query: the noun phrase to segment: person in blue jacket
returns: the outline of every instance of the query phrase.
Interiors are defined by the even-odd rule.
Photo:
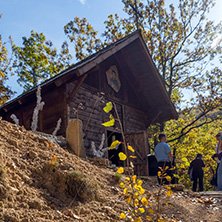
[[[173,176],[172,169],[172,164],[173,160],[170,147],[166,142],[167,141],[167,137],[166,134],[162,133],[160,134],[159,135],[159,140],[160,142],[155,146],[154,150],[155,154],[158,164],[157,177],[159,184],[169,184],[170,181],[169,181],[164,178],[159,178],[158,173],[162,169],[166,169],[166,171],[167,175],[171,177],[172,180],[172,174]],[[167,166],[167,170],[166,168]]]

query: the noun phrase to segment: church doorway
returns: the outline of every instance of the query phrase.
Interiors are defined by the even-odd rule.
[[[112,149],[108,150],[108,157],[110,161],[111,161],[113,165],[119,166],[123,166],[123,161],[119,160],[119,155],[117,155],[121,152],[123,152],[123,145],[122,143],[120,144],[114,149]],[[108,140],[107,140],[109,148],[111,146],[112,142],[115,142],[113,141],[117,140],[121,142],[122,142],[122,137],[121,133],[114,132],[110,131],[107,131],[107,136]]]

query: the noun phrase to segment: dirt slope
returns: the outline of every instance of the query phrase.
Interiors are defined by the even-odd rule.
[[[96,166],[95,163],[103,162],[95,159],[93,164],[88,160],[82,160],[65,148],[61,148],[56,142],[52,142],[46,138],[41,137],[21,127],[2,120],[0,120],[0,221],[19,221],[23,222],[58,221],[120,221],[119,217],[120,213],[128,210],[128,206],[121,198],[122,191],[115,179],[113,170],[104,166]],[[180,192],[174,192],[171,199],[172,208],[167,208],[165,212],[167,218],[175,218],[179,221],[222,221],[222,215],[221,200],[217,199],[211,199],[207,205],[206,201],[199,197],[193,197]],[[155,191],[156,188],[153,183],[146,180],[143,185],[146,189]]]

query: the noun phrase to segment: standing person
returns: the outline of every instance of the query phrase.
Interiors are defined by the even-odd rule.
[[[222,159],[221,161],[222,157],[222,152],[219,154],[217,154],[220,161],[217,172],[217,184],[218,186],[216,191],[222,191]]]
[[[222,151],[220,143],[220,138],[222,135],[222,134],[220,131],[218,134],[217,132],[216,138],[218,142],[215,149],[215,153],[212,157],[215,161],[215,157],[217,157],[216,162],[217,162],[217,166],[216,171],[217,179],[218,181],[218,172],[219,166],[221,161],[219,157],[219,154],[222,153]],[[221,176],[222,172],[219,173]],[[222,186],[222,185],[220,186],[221,188]]]
[[[162,133],[159,136],[159,140],[160,142],[156,145],[154,149],[155,155],[157,159],[158,165],[157,177],[159,184],[170,184],[168,183],[170,182],[165,179],[160,179],[158,175],[158,172],[161,171],[161,168],[164,169],[167,167],[168,167],[166,170],[167,175],[172,177],[172,170],[169,168],[172,168],[172,164],[173,160],[170,147],[166,142],[167,141],[167,137],[166,134]]]
[[[205,165],[202,159],[202,154],[197,154],[196,159],[195,159],[191,162],[189,170],[193,169],[192,171],[193,185],[193,189],[192,187],[193,192],[196,192],[197,188],[197,184],[199,181],[199,192],[203,191],[203,179],[204,173],[202,168],[206,166]]]

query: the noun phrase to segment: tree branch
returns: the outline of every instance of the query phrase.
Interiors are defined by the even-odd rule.
[[[212,122],[217,120],[221,118],[219,117],[216,118],[209,121],[202,122],[202,123],[196,126],[194,126],[190,128],[185,132],[179,135],[179,136],[174,138],[174,139],[166,141],[168,142],[172,142],[176,140],[178,140],[177,143],[179,143],[180,138],[181,138],[186,135],[192,130],[200,127],[206,124],[212,123]]]

